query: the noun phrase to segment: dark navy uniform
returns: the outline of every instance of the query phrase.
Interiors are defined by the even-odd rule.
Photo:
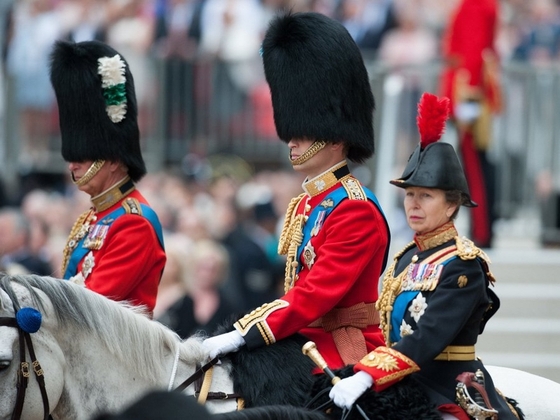
[[[505,399],[499,395],[484,365],[475,355],[475,344],[487,321],[498,310],[499,300],[490,287],[494,280],[489,270],[487,256],[468,239],[459,237],[452,221],[425,235],[416,235],[414,241],[397,254],[384,279],[383,291],[378,302],[381,318],[381,323],[387,346],[376,349],[365,357],[356,365],[355,370],[365,370],[374,378],[374,389],[382,390],[409,375],[422,385],[432,401],[444,411],[451,412],[458,417],[455,392],[458,376],[464,372],[484,372],[485,386],[491,406],[499,412],[499,419],[517,419]]]

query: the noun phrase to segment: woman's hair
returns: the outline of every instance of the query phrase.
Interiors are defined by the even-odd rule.
[[[466,200],[465,196],[461,191],[457,190],[445,190],[444,189],[446,202],[451,204],[455,204],[458,206],[457,207],[453,214],[451,215],[450,220],[455,220],[459,212],[461,206]]]

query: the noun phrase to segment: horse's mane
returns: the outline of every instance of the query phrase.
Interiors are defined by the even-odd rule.
[[[0,286],[8,295],[13,302],[18,300],[11,283],[16,283],[27,289],[34,305],[44,316],[46,307],[37,289],[44,293],[50,299],[55,314],[60,325],[75,325],[77,330],[95,334],[111,353],[121,360],[134,360],[136,364],[143,367],[139,371],[147,377],[155,377],[164,358],[165,347],[175,353],[179,345],[180,359],[193,364],[206,356],[199,340],[194,338],[181,342],[177,334],[165,326],[148,318],[144,310],[123,302],[116,302],[74,283],[50,277],[42,277],[35,275],[0,275]],[[4,304],[0,300],[0,307]]]

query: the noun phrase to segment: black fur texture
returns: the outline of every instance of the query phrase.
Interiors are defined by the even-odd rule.
[[[244,397],[246,407],[259,407],[275,405],[289,405],[313,409],[327,410],[330,418],[340,420],[344,412],[329,401],[328,392],[332,386],[329,378],[323,374],[315,375],[311,373],[315,366],[313,362],[301,352],[302,346],[309,340],[297,334],[271,345],[250,351],[243,346],[239,352],[229,354],[233,365],[234,391]],[[371,420],[401,420],[408,419],[441,420],[441,416],[435,406],[429,400],[420,387],[412,380],[406,379],[381,392],[368,391],[356,401],[366,413]],[[352,365],[333,372],[342,379],[353,374]],[[344,420],[364,420],[354,408]],[[224,327],[218,333],[227,332]]]
[[[62,145],[62,156],[68,162],[79,162],[101,160],[118,161],[125,164],[133,181],[139,181],[147,171],[141,152],[139,128],[137,122],[137,104],[133,77],[124,57],[108,45],[97,41],[88,41],[77,43],[57,40],[51,53],[50,78],[57,98]],[[101,77],[98,73],[98,59],[102,57],[113,57],[118,53],[126,65],[125,69],[127,110],[125,118],[118,123],[112,122],[105,110],[106,106],[103,94]]]
[[[359,164],[374,154],[374,139],[373,122],[374,100],[367,73],[360,50],[344,26],[338,22],[318,13],[289,13],[276,17],[271,21],[262,45],[264,72],[271,91],[275,123],[278,136],[287,143],[293,138],[306,138],[331,142],[344,142],[348,148],[348,159]]]

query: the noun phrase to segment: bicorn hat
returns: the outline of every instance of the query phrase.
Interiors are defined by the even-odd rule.
[[[128,167],[128,172],[133,181],[138,181],[146,172],[145,164],[141,153],[139,128],[137,121],[137,105],[133,78],[126,60],[118,52],[108,45],[97,41],[76,42],[56,41],[51,56],[51,82],[57,98],[62,146],[62,157],[69,162],[77,162],[101,160],[120,161]]]
[[[343,142],[347,145],[349,161],[362,162],[374,154],[374,140],[373,121],[374,99],[361,53],[356,43],[342,24],[324,15],[316,13],[287,13],[274,18],[270,23],[262,45],[264,72],[271,91],[275,125],[279,137],[287,143],[294,138],[305,138],[330,142]]]
[[[390,181],[391,184],[404,188],[413,186],[446,190],[456,190],[461,192],[463,197],[462,205],[469,207],[477,207],[476,203],[471,200],[468,186],[464,172],[457,155],[452,145],[448,143],[438,141],[442,136],[450,110],[449,99],[445,97],[439,98],[433,94],[425,93],[421,97],[418,107],[417,123],[420,136],[420,142],[410,157],[401,177]]]

